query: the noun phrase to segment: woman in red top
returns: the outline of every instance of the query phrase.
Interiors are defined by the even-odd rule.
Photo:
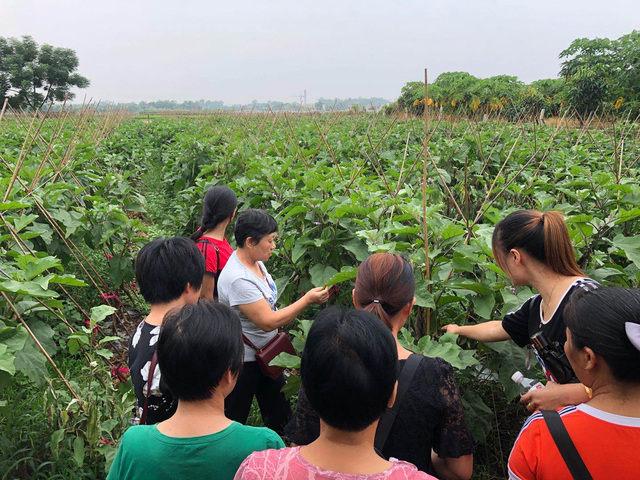
[[[591,399],[583,404],[559,409],[559,415],[588,473],[572,475],[559,450],[541,413],[535,413],[525,424],[513,448],[508,464],[510,479],[567,480],[578,478],[628,480],[640,478],[640,457],[637,452],[640,445],[640,291],[616,287],[603,287],[593,290],[578,290],[571,298],[563,315],[567,328],[566,355],[580,381],[592,390]]]
[[[205,273],[200,297],[209,300],[214,300],[217,296],[217,278],[233,252],[232,248],[225,237],[225,231],[235,214],[237,206],[237,196],[231,188],[224,186],[215,186],[208,190],[204,198],[202,218],[198,230],[191,236],[202,253],[205,259]]]

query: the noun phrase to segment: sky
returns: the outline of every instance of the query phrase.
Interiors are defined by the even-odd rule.
[[[558,54],[577,38],[607,37],[613,39],[640,28],[640,0],[444,0],[437,1],[391,0],[244,0],[240,1],[190,0],[0,0],[0,37],[32,36],[37,42],[76,50],[80,63],[78,71],[92,82],[89,88],[79,91],[76,102],[85,97],[103,101],[130,102],[161,100],[221,100],[228,104],[273,101],[297,101],[296,96],[306,89],[309,103],[319,98],[378,97],[395,100],[406,81],[424,80],[424,68],[428,68],[429,82],[445,71],[466,71],[480,78],[502,74],[515,75],[525,82],[557,76],[560,66]]]

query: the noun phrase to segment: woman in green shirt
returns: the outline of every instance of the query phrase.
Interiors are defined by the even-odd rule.
[[[158,366],[164,379],[178,402],[176,413],[166,421],[150,426],[132,426],[124,435],[108,476],[108,480],[123,479],[163,479],[196,478],[231,479],[244,459],[254,451],[283,448],[284,444],[280,437],[270,429],[246,426],[228,419],[224,413],[224,400],[233,389],[243,364],[243,346],[240,321],[231,308],[219,303],[202,301],[168,313],[163,323],[157,346]]]

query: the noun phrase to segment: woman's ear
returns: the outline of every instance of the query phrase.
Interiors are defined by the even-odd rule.
[[[403,320],[405,320],[410,317],[412,309],[414,305],[416,300],[415,296],[410,300],[412,301],[403,307],[402,312],[402,316]]]
[[[598,364],[595,352],[590,348],[585,346],[579,354],[579,361],[582,368],[586,371],[592,371],[596,366]]]
[[[520,265],[522,261],[522,256],[518,249],[511,249],[509,253],[509,255],[513,260],[515,264],[516,265]]]
[[[388,405],[386,405],[390,408],[394,405],[397,395],[398,386],[398,382],[396,381],[392,394],[388,402]]]

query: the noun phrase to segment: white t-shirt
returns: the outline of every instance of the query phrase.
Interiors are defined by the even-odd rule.
[[[277,329],[267,333],[258,327],[241,312],[238,306],[253,303],[261,299],[266,299],[272,311],[276,310],[275,304],[278,296],[277,287],[273,279],[262,262],[258,262],[259,266],[263,273],[264,279],[260,278],[240,262],[235,251],[233,252],[218,279],[218,298],[220,302],[230,306],[237,314],[241,320],[243,332],[247,338],[257,346],[261,348],[277,335]],[[245,344],[244,362],[255,361],[255,350]]]

